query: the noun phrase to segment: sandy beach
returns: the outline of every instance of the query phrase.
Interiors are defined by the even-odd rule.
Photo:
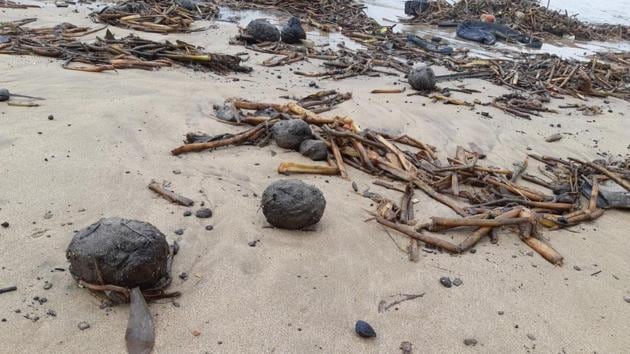
[[[399,353],[401,341],[411,342],[416,353],[626,353],[630,347],[628,331],[630,284],[630,218],[627,211],[611,210],[594,222],[543,234],[564,257],[564,266],[554,266],[533,252],[511,232],[500,233],[498,245],[482,239],[473,252],[457,255],[422,252],[418,263],[410,262],[405,252],[409,239],[368,220],[373,202],[354,192],[351,183],[399,201],[400,193],[373,185],[374,177],[351,168],[349,181],[335,176],[304,175],[296,177],[321,189],[327,200],[325,215],[313,231],[291,231],[269,228],[260,209],[260,196],[269,183],[286,177],[275,172],[280,161],[310,162],[298,153],[271,144],[267,147],[241,146],[178,156],[170,155],[188,132],[235,133],[242,130],[213,120],[213,106],[235,96],[255,101],[283,102],[282,95],[305,96],[317,90],[308,86],[313,79],[294,75],[292,70],[317,71],[322,63],[316,60],[271,69],[260,65],[267,55],[250,52],[251,74],[215,75],[175,66],[154,71],[132,70],[98,73],[63,70],[60,61],[41,57],[0,55],[0,86],[15,92],[45,98],[39,107],[13,107],[0,102],[0,222],[9,222],[9,228],[0,228],[0,287],[15,285],[18,291],[0,294],[0,353],[123,353],[128,306],[100,307],[102,299],[81,288],[69,273],[65,251],[74,233],[104,217],[116,216],[150,222],[181,247],[174,261],[172,290],[181,291],[181,298],[150,303],[156,326],[156,353]],[[423,96],[370,94],[373,89],[406,86],[401,77],[380,76],[316,81],[321,88],[353,93],[351,99],[325,115],[351,116],[361,128],[407,134],[435,146],[441,154],[453,155],[457,146],[475,142],[487,153],[486,166],[510,166],[530,153],[594,160],[604,153],[621,158],[630,152],[630,103],[616,98],[588,98],[587,104],[603,106],[603,114],[590,117],[569,108],[528,120],[520,119],[492,107],[465,107],[435,103]],[[33,26],[53,26],[63,22],[96,28],[86,6],[58,8],[52,5],[39,9],[0,9],[1,21],[38,17]],[[235,24],[215,21],[212,30],[187,34],[168,34],[168,40],[181,39],[211,51],[233,54],[247,50],[227,43],[239,31]],[[453,92],[455,98],[484,101],[510,91],[479,78],[440,84],[452,87],[459,83],[482,92],[469,95]],[[173,205],[147,189],[150,180],[169,181],[174,190],[196,201],[194,209]],[[415,212],[419,223],[428,222],[430,216],[454,216],[452,211],[418,191]],[[378,336],[368,341],[353,333],[358,319],[370,322]],[[210,220],[182,216],[186,210],[194,211],[202,201],[214,211]],[[378,303],[395,301],[398,294],[425,294],[380,312]],[[109,27],[116,37],[138,32],[144,39],[163,40],[166,36]],[[445,289],[438,280],[444,276],[461,278],[463,285]],[[552,101],[549,107],[582,102],[568,97]],[[560,142],[548,143],[544,138],[558,132],[564,136]],[[465,346],[466,337],[478,340],[477,346]],[[76,327],[83,320],[91,326],[84,331]],[[452,237],[458,242],[467,236],[465,232]],[[445,68],[434,68],[437,74],[449,73]],[[186,281],[176,276],[186,271]],[[180,237],[173,231],[185,229]]]

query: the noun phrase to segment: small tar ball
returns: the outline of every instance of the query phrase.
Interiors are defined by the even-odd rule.
[[[421,91],[425,91],[432,90],[435,86],[436,82],[434,73],[432,69],[426,66],[418,66],[411,70],[408,76],[408,81],[411,86],[416,90]]]

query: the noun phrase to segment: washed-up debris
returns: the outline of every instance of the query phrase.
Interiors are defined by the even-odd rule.
[[[456,32],[459,37],[489,45],[491,45],[495,43],[497,39],[510,43],[518,43],[525,44],[526,46],[538,49],[542,47],[542,40],[526,35],[512,29],[507,26],[499,24],[489,23],[482,21],[466,21],[458,25]]]
[[[164,33],[196,31],[191,28],[192,23],[196,20],[210,20],[217,16],[219,12],[218,5],[210,1],[182,0],[131,0],[126,1],[102,8],[97,11],[90,14],[90,17],[96,22],[109,24],[114,26],[149,32]]]
[[[355,325],[355,332],[361,337],[365,338],[369,338],[376,337],[376,333],[370,324],[362,320],[358,320]]]
[[[11,100],[12,97],[16,97],[25,98],[31,100],[44,100],[43,98],[24,95],[10,92],[7,88],[0,88],[0,102],[4,102],[9,101],[8,104],[14,106],[25,106],[29,107],[38,106],[38,104],[29,101],[23,102],[19,101]]]
[[[547,96],[537,95],[533,97],[527,97],[523,95],[514,93],[502,95],[493,99],[491,105],[515,116],[531,120],[531,115],[541,116],[541,112],[557,113],[557,111],[544,107],[543,104],[551,101]]]
[[[620,39],[630,40],[630,27],[622,25],[600,25],[583,23],[573,16],[541,6],[540,1],[530,0],[461,0],[454,3],[444,0],[430,0],[426,10],[413,14],[411,19],[403,21],[409,23],[427,23],[437,25],[448,25],[465,21],[478,20],[484,15],[490,15],[496,18],[496,22],[502,23],[511,26],[514,30],[525,33],[531,33],[541,36],[573,37],[579,40],[598,40],[602,41]]]
[[[401,205],[372,193],[369,197],[379,201],[374,217],[378,223],[426,244],[453,253],[462,253],[469,250],[483,238],[491,234],[495,228],[505,227],[515,229],[525,243],[553,264],[562,264],[563,257],[540,236],[541,227],[557,230],[597,219],[605,212],[596,205],[599,183],[608,178],[630,192],[630,174],[627,164],[584,162],[574,159],[565,160],[558,158],[530,154],[529,157],[543,164],[545,179],[525,173],[528,166],[528,159],[512,169],[482,165],[479,161],[482,155],[458,146],[454,155],[441,162],[436,148],[406,135],[395,136],[359,128],[351,117],[343,116],[326,117],[307,110],[295,103],[262,103],[233,99],[231,103],[238,109],[248,111],[271,109],[283,114],[277,118],[251,121],[252,128],[209,143],[183,145],[171,151],[175,155],[232,145],[257,144],[270,138],[270,131],[275,124],[286,119],[300,119],[309,124],[314,134],[325,142],[333,159],[327,164],[305,164],[283,161],[278,167],[278,172],[284,174],[304,173],[334,175],[347,179],[349,166],[380,178],[385,177],[411,185],[458,214],[460,218],[447,218],[433,217],[431,222],[414,230],[401,223]],[[474,232],[459,244],[428,233],[441,232],[461,227],[473,228]],[[579,176],[595,181],[588,205],[580,205]],[[517,183],[520,178],[550,190],[551,194]]]
[[[561,105],[557,108],[564,109],[573,108],[580,112],[581,112],[586,116],[590,116],[599,115],[603,113],[602,107],[597,105],[575,104],[570,104],[566,105]]]
[[[289,19],[287,24],[283,27],[281,33],[281,37],[282,41],[288,44],[299,44],[302,40],[306,39],[306,33],[302,27],[301,22],[299,18],[294,16]]]
[[[164,185],[159,183],[155,181],[151,181],[148,188],[171,202],[177,204],[190,207],[190,206],[194,205],[194,201],[190,199],[180,195],[172,191],[167,189]]]
[[[17,289],[17,287],[15,286],[10,286],[8,287],[0,288],[0,294],[6,293],[9,292],[16,291]]]
[[[413,352],[413,347],[412,343],[407,341],[402,341],[404,342],[401,342],[399,349],[401,349],[402,354],[412,354]]]
[[[20,9],[35,8],[39,8],[42,6],[30,4],[25,4],[17,3],[13,1],[9,0],[1,0],[0,3],[0,8]]]
[[[426,40],[416,35],[412,34],[408,34],[407,37],[408,42],[420,47],[430,52],[437,53],[444,55],[449,55],[453,54],[454,50],[452,47],[445,45],[439,44],[435,41],[431,40],[431,41]]]
[[[141,354],[150,353],[155,343],[155,333],[154,322],[144,297],[141,291],[138,287],[134,287],[130,293],[130,302],[128,323],[125,335],[126,346],[129,354]]]
[[[255,19],[250,22],[245,29],[241,34],[240,38],[252,43],[269,42],[276,42],[280,40],[280,31],[266,19]]]
[[[292,230],[301,229],[318,223],[323,215],[326,205],[326,201],[321,191],[316,187],[294,179],[276,181],[268,186],[263,193],[261,201],[262,209],[267,221],[272,225],[280,228]]]
[[[323,141],[319,140],[311,139],[307,139],[302,142],[299,149],[300,153],[305,156],[315,161],[323,161],[327,159],[328,155],[328,146]]]
[[[378,307],[378,312],[380,313],[388,311],[389,309],[402,303],[406,301],[414,300],[423,297],[426,293],[422,293],[420,294],[399,294],[386,297],[388,298],[380,301]]]
[[[555,133],[545,138],[545,141],[548,142],[554,142],[558,141],[562,139],[562,134],[558,133]]]
[[[304,120],[298,119],[290,119],[288,120],[282,120],[273,125],[272,132],[273,137],[277,145],[283,148],[296,150],[299,149],[303,141],[312,138],[313,135],[310,126]]]
[[[62,66],[66,69],[91,72],[98,72],[121,69],[133,69],[154,70],[176,64],[202,71],[212,71],[216,73],[223,74],[230,72],[251,72],[251,67],[242,66],[240,57],[230,55],[204,52],[204,49],[178,40],[174,43],[167,41],[161,43],[141,38],[131,34],[121,39],[116,39],[108,30],[104,38],[97,37],[95,41],[90,43],[75,39],[99,31],[103,28],[94,30],[87,27],[77,27],[67,22],[54,27],[40,28],[28,28],[23,25],[35,21],[30,19],[0,24],[0,34],[5,35],[11,40],[7,43],[0,44],[0,54],[25,55],[34,55],[54,58],[65,61]]]
[[[408,75],[408,81],[411,86],[416,90],[421,91],[428,91],[432,90],[435,86],[436,82],[435,75],[433,71],[430,67],[424,66],[417,66],[410,71]]]

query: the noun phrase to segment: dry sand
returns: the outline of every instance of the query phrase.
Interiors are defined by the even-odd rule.
[[[365,221],[371,202],[354,193],[349,182],[336,177],[302,176],[302,180],[320,187],[328,201],[326,212],[315,232],[292,232],[267,228],[257,197],[271,181],[283,178],[274,171],[281,161],[305,161],[300,155],[272,145],[264,148],[239,147],[174,157],[168,152],[181,143],[184,133],[199,130],[212,134],[239,130],[211,119],[212,105],[234,96],[263,101],[280,101],[279,95],[312,93],[308,79],[293,75],[288,67],[271,70],[257,65],[267,56],[252,54],[249,61],[256,71],[248,75],[222,77],[175,67],[155,72],[133,70],[96,74],[63,70],[59,62],[39,57],[0,56],[0,85],[15,92],[47,98],[39,108],[10,107],[0,102],[0,221],[9,221],[10,228],[0,228],[0,287],[17,285],[17,292],[0,294],[0,347],[1,353],[124,353],[124,332],[128,313],[126,305],[99,310],[100,299],[78,287],[67,271],[55,271],[55,267],[68,268],[64,253],[74,231],[110,215],[149,221],[182,246],[175,260],[173,289],[183,292],[178,308],[166,300],[149,305],[156,322],[156,353],[250,352],[398,353],[401,341],[412,342],[417,353],[471,352],[624,353],[630,349],[630,305],[622,299],[630,293],[630,219],[627,212],[610,211],[596,222],[545,235],[565,257],[565,265],[556,268],[537,255],[528,256],[529,249],[510,233],[501,234],[498,246],[482,240],[473,254],[455,255],[422,253],[419,263],[410,263],[379,225]],[[591,118],[567,110],[528,121],[512,117],[492,108],[478,107],[476,111],[436,103],[419,96],[369,94],[373,88],[392,87],[399,77],[364,78],[319,82],[322,88],[353,92],[354,99],[339,106],[334,113],[351,115],[362,127],[404,132],[436,146],[442,154],[453,154],[456,146],[475,141],[488,153],[488,164],[507,166],[523,159],[529,146],[536,153],[594,159],[599,150],[619,155],[629,153],[630,104],[613,98],[608,104],[590,98],[588,104],[603,104],[607,113]],[[214,217],[208,221],[182,215],[186,209],[161,200],[146,188],[151,179],[170,181],[176,191],[214,208]],[[90,25],[85,6],[77,14],[68,9],[2,10],[2,21],[38,16],[35,26],[54,25],[62,21]],[[234,25],[223,23],[206,32],[176,36],[214,51],[234,53],[244,50],[226,43],[237,31]],[[421,222],[434,215],[452,215],[450,210],[419,193],[415,211]],[[507,91],[481,80],[466,80],[468,87],[483,90],[484,95],[453,95],[468,100],[502,94]],[[399,293],[425,295],[379,314],[379,301]],[[396,199],[400,195],[372,185],[372,177],[351,169],[350,176],[357,184]],[[370,322],[379,334],[375,340],[358,339],[352,327],[359,318]],[[460,277],[464,285],[447,289],[438,284],[441,276]],[[571,133],[558,143],[546,143],[543,138],[556,132]],[[290,66],[304,70],[318,70],[318,61]],[[408,244],[404,236],[391,234],[402,249]],[[475,348],[463,345],[465,337],[479,340]],[[92,327],[81,332],[76,324],[86,320]],[[183,271],[190,275],[186,282],[175,276]],[[32,300],[36,296],[48,299],[44,305]],[[174,229],[185,228],[184,236],[175,236]],[[43,290],[45,280],[53,283],[51,290]],[[491,119],[478,115],[479,110],[491,113]],[[111,28],[119,37],[128,31]],[[55,318],[45,314],[48,308],[56,312]],[[40,316],[36,323],[23,317]],[[213,232],[203,229],[208,224],[214,225]],[[140,34],[158,40],[160,35]],[[553,105],[575,101],[568,98]],[[255,248],[247,244],[260,239]]]

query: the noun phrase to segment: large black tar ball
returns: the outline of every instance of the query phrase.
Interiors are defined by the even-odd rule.
[[[250,22],[247,26],[245,31],[257,42],[276,42],[280,40],[280,34],[279,30],[265,19],[257,19]]]
[[[297,150],[303,141],[312,137],[312,132],[310,126],[304,121],[300,119],[290,119],[281,121],[273,125],[272,132],[273,137],[277,145],[283,148]]]
[[[306,39],[306,34],[303,28],[302,28],[300,19],[297,17],[291,17],[288,22],[282,29],[281,34],[281,38],[283,42],[290,44],[295,44],[300,43],[301,40]]]
[[[164,234],[152,225],[141,221],[118,218],[105,218],[81,230],[74,236],[67,249],[66,256],[70,263],[70,272],[76,280],[82,280],[88,283],[115,285],[130,288],[139,287],[143,289],[152,288],[168,275],[168,269],[169,247]]]
[[[414,67],[408,75],[408,81],[411,86],[416,90],[421,91],[427,91],[431,90],[435,87],[436,83],[435,74],[431,68],[423,65],[423,66]]]
[[[267,220],[270,224],[279,228],[294,230],[301,229],[319,222],[325,210],[326,202],[322,192],[316,187],[294,179],[288,179],[274,182],[266,188],[262,196],[262,210]]]

